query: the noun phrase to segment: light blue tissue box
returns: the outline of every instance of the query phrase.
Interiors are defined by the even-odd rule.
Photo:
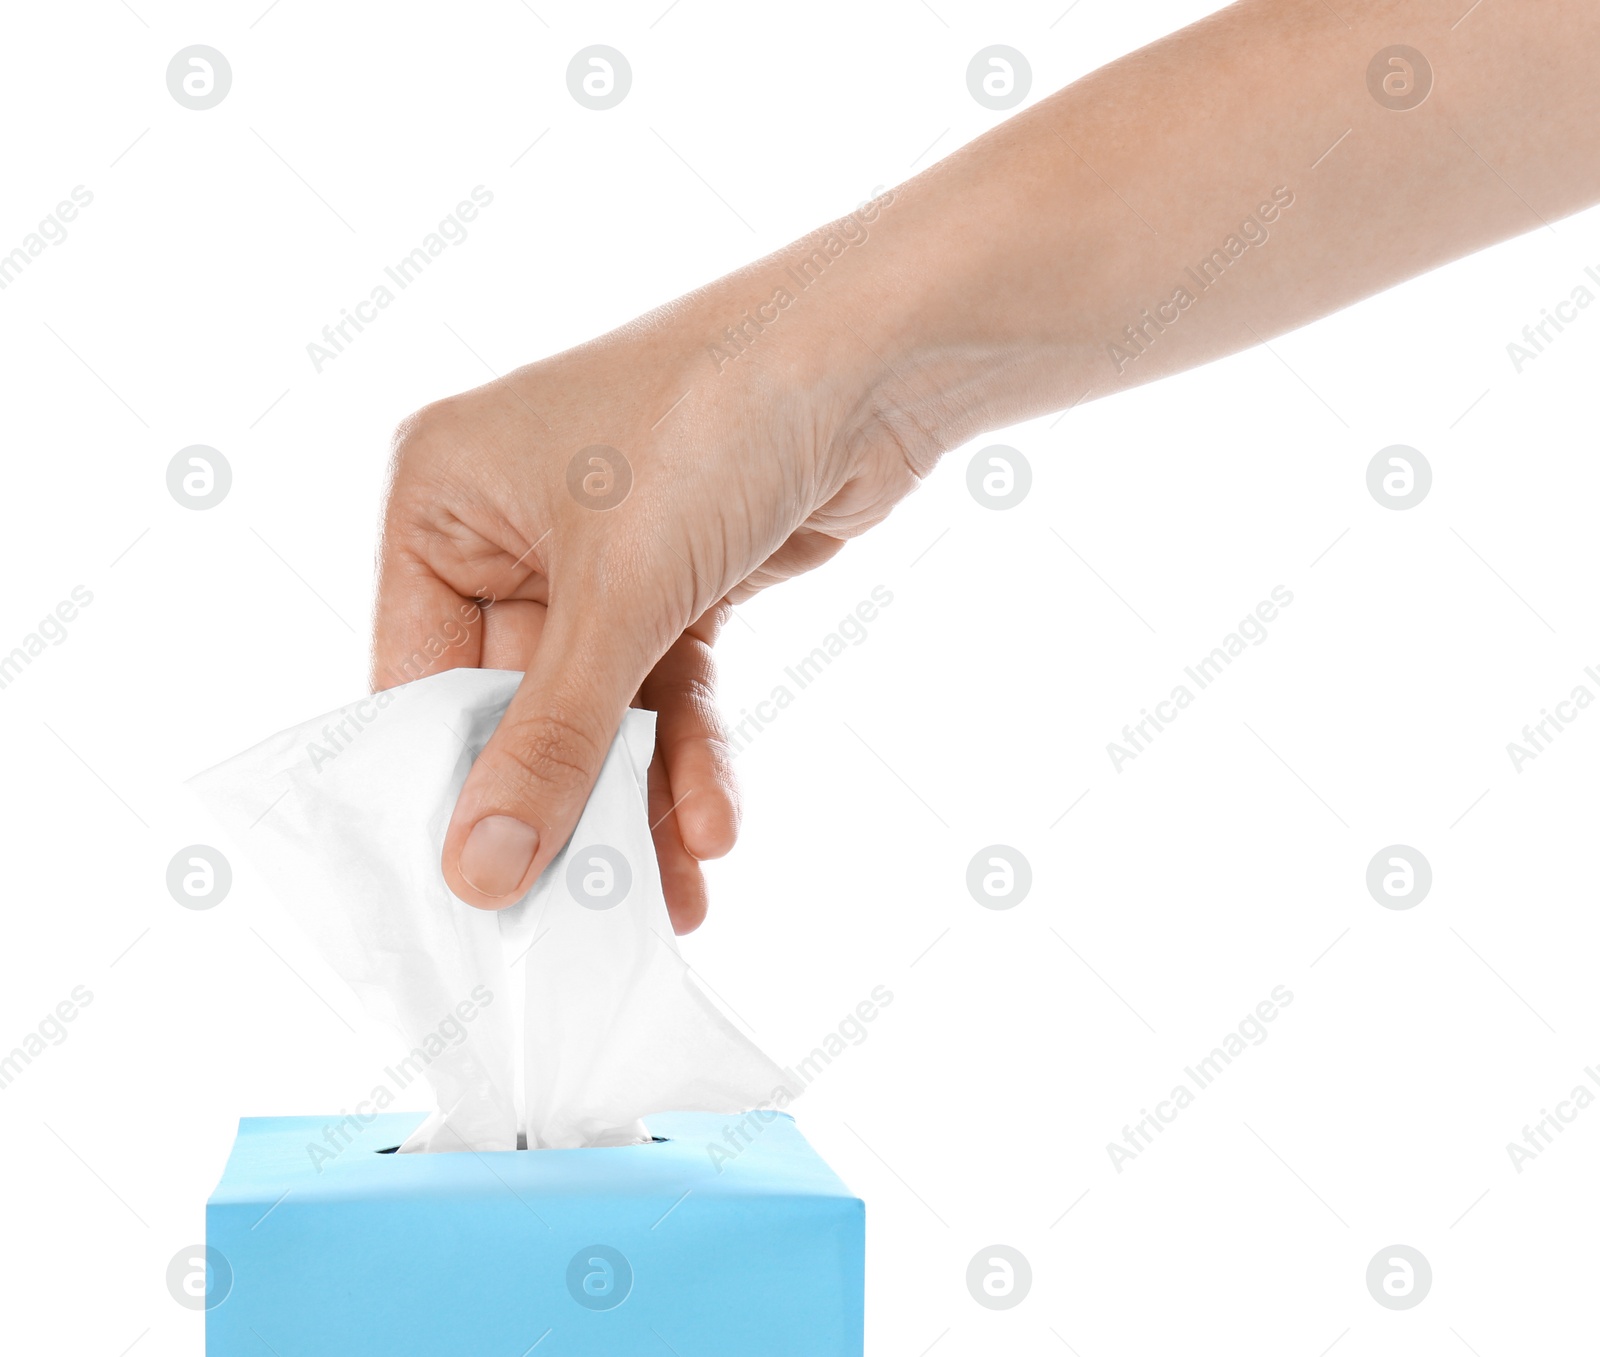
[[[358,1357],[363,1354],[498,1357],[861,1357],[863,1350],[864,1208],[782,1113],[657,1115],[648,1122],[657,1143],[617,1148],[476,1153],[390,1154],[421,1121],[421,1113],[383,1113],[361,1128],[354,1118],[244,1118],[221,1180],[207,1205],[209,1357]]]

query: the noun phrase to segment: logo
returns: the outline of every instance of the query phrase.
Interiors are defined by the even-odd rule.
[[[233,1274],[227,1259],[219,1250],[203,1243],[179,1249],[168,1264],[166,1275],[167,1287],[173,1299],[184,1308],[197,1311],[209,1311],[222,1304],[232,1290]]]
[[[1413,847],[1397,844],[1381,850],[1370,860],[1366,875],[1367,888],[1376,902],[1390,910],[1407,910],[1421,903],[1430,890],[1432,881],[1431,866],[1424,855]]]
[[[1366,474],[1368,488],[1374,500],[1389,510],[1406,510],[1418,506],[1427,495],[1431,487],[1431,468],[1426,458],[1416,449],[1403,445],[1392,445],[1379,451],[1369,463]]]
[[[1024,855],[1013,847],[996,843],[981,850],[969,861],[966,880],[969,892],[977,903],[989,910],[1008,910],[1022,903],[1031,888],[1031,867]]]
[[[222,53],[208,46],[194,45],[180,50],[171,58],[166,71],[166,84],[173,98],[182,106],[197,111],[213,108],[226,97],[231,87],[231,65]]]
[[[984,107],[997,111],[1010,109],[1024,101],[1031,87],[1031,67],[1025,56],[1016,49],[1005,45],[992,45],[981,50],[972,57],[966,72],[967,86],[974,100]]]
[[[1386,1309],[1403,1310],[1413,1308],[1424,1300],[1431,1289],[1432,1275],[1430,1264],[1421,1252],[1410,1246],[1396,1244],[1378,1251],[1369,1263],[1366,1274],[1367,1287],[1374,1300]]]
[[[1433,81],[1431,65],[1417,49],[1403,45],[1395,45],[1383,49],[1373,56],[1367,71],[1367,84],[1370,94],[1382,107],[1394,111],[1408,111],[1421,105],[1429,95]]]
[[[602,45],[594,45],[577,52],[569,63],[566,74],[567,85],[573,98],[584,107],[594,110],[608,110],[621,103],[631,88],[631,68],[626,58],[616,49]]]
[[[967,486],[974,500],[983,507],[994,510],[1010,509],[1024,501],[1031,487],[1031,468],[1025,456],[1015,448],[1003,445],[992,445],[977,452],[970,461],[967,470]]]
[[[631,890],[632,874],[628,860],[620,851],[608,845],[600,844],[572,852],[566,871],[566,885],[574,900],[587,909],[598,911],[610,909],[623,901]]]
[[[617,507],[627,498],[632,486],[632,467],[621,451],[607,445],[592,445],[579,451],[569,463],[567,470],[567,486],[573,498],[584,507],[597,511],[605,511]]]
[[[180,850],[169,862],[166,877],[168,891],[179,905],[189,910],[207,910],[222,902],[231,888],[231,866],[221,852],[207,845],[195,844]]]
[[[623,1304],[631,1292],[633,1281],[633,1271],[626,1257],[619,1251],[606,1245],[593,1245],[577,1251],[567,1267],[567,1287],[570,1295],[580,1306],[593,1311],[609,1311]]]
[[[231,468],[226,458],[216,449],[203,445],[191,445],[179,451],[168,464],[166,475],[167,487],[174,500],[183,507],[194,510],[210,509],[223,501],[231,487]]]
[[[1009,1310],[1021,1304],[1030,1292],[1032,1283],[1031,1265],[1021,1252],[1008,1246],[998,1245],[980,1250],[970,1262],[967,1271],[968,1291],[979,1305],[991,1310]]]

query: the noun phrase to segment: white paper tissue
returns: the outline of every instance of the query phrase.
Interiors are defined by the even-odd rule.
[[[398,1030],[409,1052],[399,1069],[426,1074],[439,1108],[401,1148],[405,1151],[566,1148],[634,1143],[648,1137],[641,1118],[663,1111],[738,1112],[763,1104],[785,1083],[785,1075],[703,994],[677,950],[663,898],[648,819],[647,774],[654,741],[654,714],[629,710],[572,838],[522,901],[495,913],[458,902],[444,882],[439,862],[444,832],[470,766],[487,742],[522,678],[515,672],[457,668],[380,694],[294,727],[194,778],[191,785],[234,834],[238,847],[372,1013]]]

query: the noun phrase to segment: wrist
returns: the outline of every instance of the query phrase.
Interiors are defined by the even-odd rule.
[[[849,469],[881,453],[896,455],[923,477],[944,453],[988,431],[1069,404],[1083,395],[1093,346],[1084,343],[1075,321],[1057,311],[1041,312],[1037,288],[1060,283],[1060,264],[1028,264],[1025,240],[1000,228],[1005,221],[1026,219],[1038,207],[1002,177],[997,182],[980,164],[945,164],[869,201],[857,210],[776,252],[750,270],[768,289],[769,304],[757,317],[782,316],[770,329],[770,363],[790,389],[811,396],[817,408],[831,415],[832,447]]]
[[[935,387],[925,373],[925,354],[911,342],[918,327],[894,242],[899,190],[881,190],[845,215],[686,298],[680,333],[700,351],[690,360],[694,381],[716,393],[727,392],[729,413],[744,422],[755,411],[780,451],[799,445],[811,452],[819,487],[850,477],[874,457],[892,452],[924,474],[946,447],[950,412],[934,410]]]

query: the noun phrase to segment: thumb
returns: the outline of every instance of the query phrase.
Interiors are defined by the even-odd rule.
[[[552,607],[534,659],[496,731],[468,774],[445,838],[441,865],[447,885],[462,901],[479,908],[499,910],[518,901],[564,845],[574,829],[628,705],[654,661],[637,642],[645,631],[621,624],[615,616],[576,601],[564,611]]]

